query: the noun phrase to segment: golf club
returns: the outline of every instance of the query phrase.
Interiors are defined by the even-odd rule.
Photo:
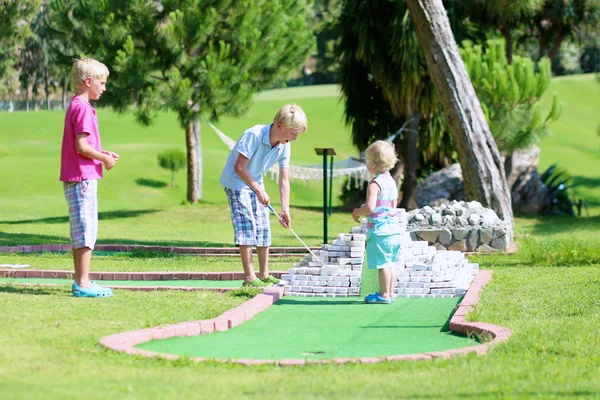
[[[315,255],[311,250],[305,243],[294,231],[291,227],[288,227],[288,228],[304,246],[319,262],[324,268],[326,266],[325,265],[318,256]],[[278,218],[280,221],[281,219],[280,215],[276,212],[270,204],[269,203],[268,207]]]

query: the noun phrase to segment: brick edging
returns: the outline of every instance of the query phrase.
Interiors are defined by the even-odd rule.
[[[486,354],[492,346],[508,339],[511,335],[511,331],[503,327],[486,323],[474,322],[466,322],[465,317],[473,308],[478,301],[481,290],[492,277],[492,271],[480,271],[473,281],[450,321],[450,330],[457,333],[469,335],[488,335],[493,339],[488,342],[471,347],[419,354],[397,355],[383,357],[337,358],[326,360],[286,359],[278,360],[230,359],[217,359],[213,361],[230,362],[244,365],[267,364],[273,364],[281,366],[293,366],[311,364],[338,363],[358,363],[367,364],[388,361],[411,360],[425,360],[437,358],[448,358],[469,353]],[[170,359],[179,359],[178,355],[154,352],[135,348],[136,345],[156,339],[166,339],[172,337],[195,336],[230,329],[252,318],[260,312],[268,308],[284,296],[283,288],[277,287],[266,289],[254,298],[231,310],[213,319],[181,323],[147,329],[125,332],[104,337],[100,339],[100,344],[108,349],[129,354]],[[193,361],[207,361],[207,358],[197,357]]]
[[[111,244],[97,244],[93,250],[104,251],[129,252],[135,251],[158,252],[167,252],[180,254],[213,256],[239,256],[239,251],[237,247],[200,247],[178,246],[161,246],[139,245]],[[53,252],[72,252],[72,245],[68,244],[45,244],[43,245],[0,246],[0,253],[9,253],[7,254],[20,253]],[[276,247],[269,247],[269,256],[280,257],[302,257],[310,253],[303,247]],[[320,249],[320,247],[311,247],[311,250],[315,250]],[[256,249],[253,249],[253,253],[256,253]]]
[[[102,281],[112,281],[116,280],[123,281],[131,280],[144,281],[161,281],[184,280],[202,280],[219,281],[244,280],[244,275],[243,271],[205,272],[183,271],[177,271],[163,272],[159,271],[149,272],[100,272],[90,272],[90,279]],[[33,278],[56,279],[73,279],[74,272],[71,270],[37,270],[15,269],[0,269],[0,278]],[[271,271],[270,274],[278,278],[287,271]]]

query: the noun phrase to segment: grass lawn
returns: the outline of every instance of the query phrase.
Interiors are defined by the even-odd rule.
[[[520,217],[516,219],[517,238],[522,244],[518,255],[474,257],[483,269],[494,269],[494,277],[483,292],[481,301],[469,319],[502,325],[512,330],[512,338],[485,356],[471,356],[427,362],[398,362],[373,365],[311,366],[300,368],[254,367],[146,359],[115,354],[99,347],[98,339],[108,334],[184,321],[212,318],[244,301],[249,293],[118,292],[114,298],[92,301],[71,298],[67,285],[55,288],[0,285],[0,399],[147,398],[357,398],[376,397],[399,398],[600,398],[600,231],[600,184],[598,121],[598,87],[592,74],[554,79],[548,94],[557,91],[564,104],[562,119],[553,126],[554,135],[542,142],[541,168],[558,161],[579,183],[575,193],[590,205],[590,219]],[[169,172],[159,168],[155,156],[167,147],[184,148],[184,134],[172,114],[161,114],[152,127],[144,129],[132,122],[131,116],[120,116],[107,109],[98,109],[104,148],[121,153],[122,159],[100,184],[100,243],[199,246],[232,246],[232,231],[226,199],[217,181],[228,150],[204,123],[202,141],[204,164],[203,200],[195,206],[181,204],[185,197],[185,171],[177,173],[175,189],[168,188]],[[68,243],[67,211],[58,177],[63,112],[58,112],[0,113],[0,246],[30,244]],[[320,164],[313,147],[335,147],[340,159],[355,154],[345,127],[335,85],[315,88],[296,88],[261,93],[250,113],[241,119],[223,118],[217,126],[234,139],[250,125],[269,122],[280,105],[294,100],[307,111],[310,129],[293,145],[294,164]],[[123,254],[110,256],[94,255],[92,271],[230,271],[241,269],[237,257],[211,258],[156,255]],[[323,243],[320,185],[293,182],[291,203],[294,229],[310,246]],[[71,269],[71,258],[63,254],[0,255],[0,263],[26,263],[37,269]],[[329,239],[354,225],[349,214],[335,209],[329,224]],[[272,221],[274,246],[300,246],[295,237]],[[272,270],[285,270],[293,265],[293,259],[271,259]],[[276,184],[268,180],[267,188],[277,204]]]

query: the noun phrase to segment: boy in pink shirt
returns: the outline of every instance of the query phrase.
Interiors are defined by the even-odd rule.
[[[73,253],[75,274],[72,292],[75,297],[109,297],[113,295],[112,289],[102,287],[89,280],[89,269],[92,252],[96,243],[98,226],[97,189],[97,180],[103,177],[102,168],[103,163],[107,171],[113,168],[119,158],[118,154],[101,149],[98,122],[95,110],[89,101],[98,100],[105,90],[109,71],[104,64],[89,58],[83,58],[74,62],[71,72],[72,82],[76,95],[72,100],[66,113],[62,145],[60,178],[69,207],[70,234]]]

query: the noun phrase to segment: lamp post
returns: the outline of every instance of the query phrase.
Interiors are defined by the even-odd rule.
[[[333,148],[314,148],[317,155],[323,155],[323,209],[324,231],[324,243],[325,245],[327,242],[328,231],[327,233],[328,226],[327,217],[330,212],[330,205],[328,208],[328,200],[327,191],[328,181],[327,177],[328,173],[327,162],[327,155],[331,156],[331,164],[333,167],[333,156],[337,154]],[[331,175],[333,175],[333,171],[331,171]]]

